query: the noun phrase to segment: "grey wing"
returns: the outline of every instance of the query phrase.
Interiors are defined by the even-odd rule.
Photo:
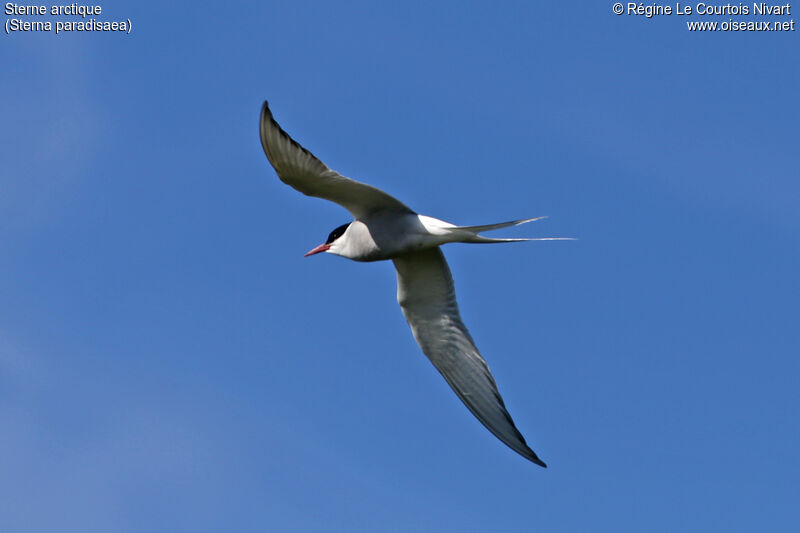
[[[379,211],[413,212],[408,207],[390,195],[372,186],[347,178],[332,170],[294,140],[277,124],[265,100],[262,109],[260,123],[260,135],[262,146],[267,157],[282,181],[304,194],[329,200],[338,204],[346,209],[357,219]]]
[[[452,276],[441,249],[437,248],[402,255],[393,259],[397,273],[398,283],[398,302],[419,346],[439,371],[457,395],[482,424],[504,443],[524,457],[541,466],[547,467],[528,446],[507,411],[488,366],[476,347],[459,314]]]

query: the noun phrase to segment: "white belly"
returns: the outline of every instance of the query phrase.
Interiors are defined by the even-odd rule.
[[[373,261],[390,259],[408,252],[435,247],[445,243],[454,241],[454,235],[451,229],[456,227],[446,222],[422,215],[408,214],[400,215],[393,214],[389,215],[380,215],[361,220],[353,221],[343,236],[342,246],[332,247],[331,252],[358,261]]]

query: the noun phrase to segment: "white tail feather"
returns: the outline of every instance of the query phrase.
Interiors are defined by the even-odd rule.
[[[479,235],[479,233],[518,225],[547,218],[546,216],[531,218],[493,224],[472,226],[457,226],[451,229],[455,232],[464,232],[469,233],[459,242],[480,243],[494,243],[513,242],[536,241],[572,240],[576,240],[572,238],[551,237],[543,238],[490,238]]]
[[[490,238],[477,235],[475,235],[459,242],[480,243],[493,243],[514,242],[537,241],[567,241],[578,240],[574,238],[551,237],[545,238]]]
[[[478,234],[483,232],[515,226],[530,222],[548,218],[545,216],[541,216],[539,217],[531,218],[493,224],[470,226],[458,226],[452,229],[467,231],[471,233]]]

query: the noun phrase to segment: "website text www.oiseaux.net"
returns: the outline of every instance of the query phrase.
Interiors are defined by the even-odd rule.
[[[779,32],[784,31],[795,31],[795,20],[783,21],[738,21],[732,20],[719,22],[717,21],[686,21],[688,31],[775,31]]]

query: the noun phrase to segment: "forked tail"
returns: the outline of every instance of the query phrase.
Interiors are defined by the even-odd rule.
[[[572,238],[554,237],[540,238],[494,238],[484,237],[479,234],[484,232],[518,225],[547,218],[545,215],[539,217],[531,218],[493,224],[470,226],[456,226],[453,230],[467,233],[461,242],[478,243],[493,243],[512,242],[535,241],[564,240],[575,240]]]

